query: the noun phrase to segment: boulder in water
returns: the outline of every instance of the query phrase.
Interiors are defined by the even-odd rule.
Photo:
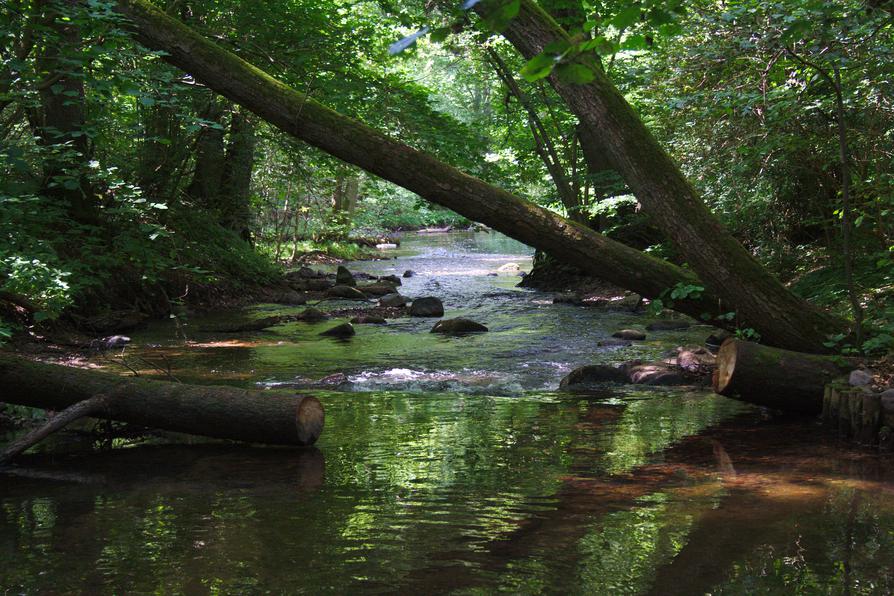
[[[688,329],[691,325],[689,322],[681,320],[668,319],[666,320],[660,320],[652,322],[646,326],[646,331],[664,331]]]
[[[570,292],[566,293],[556,294],[553,298],[553,304],[568,304],[581,305],[583,301],[580,295]]]
[[[678,367],[688,373],[700,375],[709,375],[716,367],[716,357],[706,347],[691,347],[687,348],[678,348],[675,360]]]
[[[645,364],[638,364],[626,368],[626,372],[630,382],[637,384],[664,386],[685,385],[689,383],[679,369],[673,368],[662,363],[647,363]]]
[[[413,300],[410,309],[410,315],[416,317],[442,317],[444,314],[444,309],[442,301],[435,297],[423,297]]]
[[[613,333],[612,337],[625,340],[646,340],[646,334],[641,331],[633,329],[624,329]]]
[[[405,278],[410,278],[415,276],[417,274],[413,271],[411,270],[407,270],[403,273],[402,277]]]
[[[366,294],[358,289],[350,286],[342,285],[337,285],[327,290],[327,296],[332,297],[353,300],[366,300],[367,298]]]
[[[382,276],[377,279],[381,283],[386,283],[391,284],[395,286],[402,286],[402,281],[398,276],[394,275],[389,275],[385,276]]]
[[[379,299],[379,306],[386,307],[404,307],[408,302],[407,298],[397,293],[390,293],[383,296]]]
[[[339,338],[347,338],[355,335],[355,329],[351,323],[345,322],[320,333],[320,335],[325,336]]]
[[[567,390],[582,389],[588,386],[596,385],[606,383],[628,383],[628,376],[624,370],[613,366],[603,365],[587,365],[575,369],[563,378],[560,383],[560,389]]]
[[[476,333],[487,332],[488,328],[481,324],[466,318],[454,318],[437,322],[431,330],[431,333],[438,333],[448,335],[461,335],[471,333]]]
[[[357,289],[370,296],[382,296],[396,292],[395,291],[395,286],[387,283],[375,283],[368,285],[361,286]]]
[[[319,322],[330,318],[325,313],[318,309],[313,307],[309,307],[297,315],[294,319],[311,323],[314,322]]]
[[[351,273],[346,267],[340,265],[337,269],[336,276],[335,280],[337,285],[348,286],[352,287],[356,286],[356,282],[355,278]]]

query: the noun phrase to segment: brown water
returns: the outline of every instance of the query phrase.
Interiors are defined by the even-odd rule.
[[[167,369],[187,381],[279,386],[344,371],[349,380],[336,391],[319,392],[327,413],[326,431],[315,449],[297,450],[155,440],[97,451],[71,438],[23,461],[21,476],[0,475],[0,586],[8,593],[493,593],[680,594],[891,593],[894,586],[894,467],[884,458],[839,447],[813,421],[781,419],[699,390],[618,388],[584,396],[552,392],[566,370],[583,363],[655,355],[676,344],[706,336],[705,329],[656,336],[640,347],[597,351],[594,343],[618,327],[643,323],[632,316],[551,304],[545,295],[512,288],[517,277],[485,275],[508,261],[529,266],[528,250],[498,237],[454,235],[405,243],[399,259],[357,266],[368,271],[415,269],[419,274],[402,289],[408,295],[436,294],[444,297],[449,311],[481,320],[493,330],[484,336],[445,339],[427,333],[431,320],[401,320],[383,327],[364,327],[347,343],[316,338],[320,326],[293,325],[231,338],[195,331],[204,320],[189,321],[184,342],[173,325],[159,325],[138,336],[126,355],[132,367]],[[261,307],[235,317],[267,315],[272,307]]]

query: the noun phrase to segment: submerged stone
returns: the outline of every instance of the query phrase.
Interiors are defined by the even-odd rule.
[[[356,288],[344,285],[337,285],[327,290],[327,296],[353,300],[366,300],[367,298],[365,293]]]
[[[402,276],[404,278],[410,278],[415,276],[416,274],[414,271],[410,270],[405,270]]]
[[[404,307],[408,302],[407,298],[397,293],[390,293],[383,296],[379,299],[379,305],[383,307]]]
[[[395,275],[389,275],[385,276],[378,277],[378,281],[382,283],[387,283],[391,284],[395,286],[401,286],[402,282],[400,278]]]
[[[438,333],[448,335],[461,335],[471,333],[476,333],[487,332],[488,328],[482,324],[465,318],[455,318],[437,322],[431,330],[431,333]]]
[[[442,317],[444,314],[444,309],[442,301],[435,297],[422,297],[414,300],[411,305],[410,310],[410,315],[417,317]]]
[[[625,371],[617,367],[606,365],[587,365],[573,370],[561,380],[559,388],[566,390],[571,390],[604,383],[628,383],[628,377]]]
[[[346,338],[355,335],[355,330],[351,323],[345,322],[320,333],[319,335],[340,338]]]
[[[362,286],[357,289],[361,290],[364,293],[370,296],[383,296],[389,294],[394,293],[395,289],[393,285],[386,283],[376,283],[368,285]]]
[[[642,331],[631,329],[623,329],[612,334],[612,337],[625,340],[642,340],[646,339],[646,334]]]
[[[325,313],[318,309],[313,307],[310,307],[298,314],[295,318],[302,321],[309,322],[318,322],[330,318]]]
[[[340,265],[337,270],[335,280],[337,285],[350,286],[356,286],[356,282],[355,278],[349,270],[345,267]]]
[[[387,323],[386,319],[378,315],[367,315],[365,314],[356,316],[350,320],[351,323],[356,324],[385,324]]]

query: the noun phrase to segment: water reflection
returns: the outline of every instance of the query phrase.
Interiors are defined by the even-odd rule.
[[[138,338],[135,354],[147,359],[146,371],[167,366],[186,380],[252,385],[345,370],[352,392],[318,392],[327,412],[327,428],[315,450],[263,449],[205,443],[122,445],[104,453],[76,446],[26,458],[16,475],[0,474],[0,587],[12,593],[69,592],[94,593],[488,593],[684,594],[719,593],[890,593],[894,588],[894,487],[891,464],[881,457],[840,448],[808,420],[771,419],[736,402],[691,389],[621,388],[581,396],[545,392],[567,368],[586,359],[627,357],[592,351],[596,341],[628,316],[547,304],[538,296],[512,289],[506,278],[481,278],[475,255],[491,255],[469,239],[428,249],[431,260],[371,263],[383,273],[412,268],[420,272],[406,292],[433,287],[425,269],[452,272],[436,279],[454,307],[488,317],[490,343],[433,340],[420,321],[395,322],[387,328],[363,330],[348,347],[315,339],[315,326],[294,324],[272,332],[224,338],[208,335],[186,345],[157,328]],[[698,333],[668,335],[633,352],[648,357]],[[461,260],[470,261],[473,274],[456,267]]]

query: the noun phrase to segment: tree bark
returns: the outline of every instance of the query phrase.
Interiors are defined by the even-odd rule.
[[[2,400],[9,403],[62,411],[79,402],[100,394],[110,396],[104,414],[110,419],[153,428],[246,442],[287,445],[309,445],[314,443],[322,431],[324,416],[322,406],[316,398],[274,391],[254,391],[222,386],[198,386],[135,378],[126,378],[78,369],[33,362],[12,355],[0,355],[0,385],[3,389]]]
[[[37,69],[48,77],[38,86],[39,108],[36,112],[36,126],[40,144],[48,151],[44,164],[43,193],[64,201],[72,218],[79,222],[91,224],[96,222],[98,213],[93,190],[84,172],[90,149],[89,138],[85,129],[85,113],[84,59],[81,53],[82,40],[79,28],[66,21],[77,8],[78,0],[63,0],[59,2],[40,0],[36,6],[43,11],[43,24],[49,32],[37,57]]]
[[[82,418],[98,414],[106,408],[110,397],[100,394],[74,404],[54,416],[45,424],[9,444],[0,454],[0,465],[8,462],[52,434],[61,430],[73,422]]]
[[[854,363],[839,357],[800,353],[770,347],[750,342],[730,339],[722,345],[718,354],[714,389],[719,394],[751,403],[787,411],[819,415],[823,407],[825,385],[854,367]]]
[[[254,167],[255,150],[256,144],[255,123],[251,114],[240,109],[233,112],[231,118],[229,139],[226,150],[221,194],[219,202],[221,221],[223,226],[236,232],[247,242],[251,241],[250,225],[251,215],[250,201],[251,195],[251,179]]]
[[[588,273],[652,299],[678,284],[700,284],[691,272],[611,240],[585,227],[464,173],[430,156],[386,136],[356,121],[341,115],[271,77],[262,71],[216,45],[143,0],[119,0],[116,9],[135,24],[138,39],[148,47],[166,52],[165,60],[191,74],[206,85],[286,132],[332,155],[416,193],[425,198],[575,265]],[[705,313],[713,315],[718,313],[718,300],[707,293],[698,299],[682,300],[674,305],[675,309],[699,318]]]
[[[193,178],[187,190],[187,194],[194,199],[199,206],[206,208],[214,208],[219,199],[222,188],[225,164],[224,120],[226,111],[219,96],[212,95],[210,102],[200,117],[213,124],[205,127],[200,133],[196,148],[195,166]]]
[[[609,158],[655,223],[675,244],[686,260],[708,287],[731,309],[735,309],[740,323],[758,330],[766,343],[807,351],[828,351],[823,345],[828,336],[846,329],[844,323],[793,294],[754,259],[711,213],[676,165],[645,126],[639,117],[610,81],[594,57],[581,56],[577,60],[592,71],[595,80],[585,85],[565,83],[554,73],[550,77],[550,83],[583,125],[599,136]],[[532,0],[522,0],[519,15],[509,23],[502,35],[528,60],[541,53],[548,44],[558,40],[570,40],[568,34]],[[479,3],[474,10],[485,13],[487,3]]]

